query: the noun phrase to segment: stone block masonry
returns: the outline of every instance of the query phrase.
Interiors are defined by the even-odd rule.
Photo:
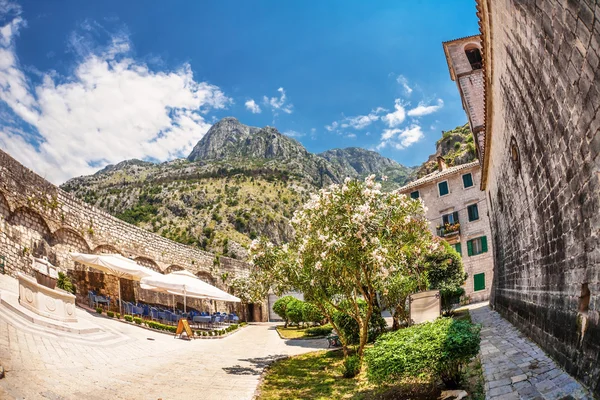
[[[492,304],[505,317],[535,341],[567,371],[600,395],[600,23],[600,4],[596,1],[546,1],[482,0],[477,3],[480,10],[486,86],[486,120],[485,133],[488,150],[483,161],[486,182],[483,186],[490,201],[490,217],[494,242],[496,269]]]
[[[119,253],[135,258],[140,264],[164,273],[185,269],[227,291],[227,283],[237,277],[248,276],[249,264],[222,256],[218,258],[213,254],[175,242],[122,221],[103,211],[89,205],[58,188],[22,165],[6,153],[0,150],[0,262],[4,261],[5,273],[15,276],[17,271],[31,272],[31,256],[46,256],[53,264],[70,271],[78,280],[79,294],[85,296],[88,289],[100,288],[111,295],[117,296],[117,278],[102,275],[98,277],[79,267],[76,272],[75,264],[68,256],[69,252]],[[125,284],[126,291],[147,300],[163,300],[160,295],[141,290],[135,282],[133,286]]]

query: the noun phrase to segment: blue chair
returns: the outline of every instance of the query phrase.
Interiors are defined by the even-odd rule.
[[[151,307],[150,312],[150,316],[152,320],[159,320],[159,312],[157,308]]]

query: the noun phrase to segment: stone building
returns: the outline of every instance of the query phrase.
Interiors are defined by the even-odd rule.
[[[495,260],[495,276],[491,295],[494,308],[541,346],[569,373],[577,377],[600,396],[600,53],[600,4],[596,1],[549,1],[477,0],[481,35],[443,43],[452,79],[456,81],[477,143],[482,172],[480,187],[488,199]]]
[[[249,276],[249,265],[242,261],[212,254],[190,246],[183,245],[122,221],[103,211],[87,204],[60,189],[25,167],[6,153],[0,150],[0,272],[15,276],[19,270],[31,275],[32,257],[46,256],[52,263],[68,273],[76,281],[79,302],[86,301],[87,291],[95,288],[115,299],[118,295],[118,278],[92,271],[73,262],[68,255],[69,252],[100,253],[116,253],[133,258],[140,264],[162,273],[185,269],[211,284],[228,292],[230,282],[237,277]],[[201,309],[235,310],[250,320],[266,322],[268,314],[266,302],[242,306],[221,302],[207,304],[205,300],[189,299],[187,305]],[[137,299],[151,303],[170,304],[173,296],[141,289],[138,282],[121,279],[124,301]]]
[[[489,221],[487,216],[488,210],[485,194],[479,190],[480,174],[479,162],[475,162],[451,167],[447,167],[442,157],[438,157],[438,170],[399,189],[401,193],[422,199],[427,209],[426,216],[429,221],[431,231],[438,236],[443,238],[461,254],[465,271],[468,275],[464,286],[467,299],[472,302],[485,300],[489,298],[493,275],[493,253]]]

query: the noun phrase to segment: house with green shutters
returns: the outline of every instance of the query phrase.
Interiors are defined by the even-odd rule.
[[[483,301],[489,299],[493,278],[494,266],[491,233],[488,217],[488,208],[487,199],[484,192],[479,189],[481,175],[479,161],[448,167],[442,157],[438,157],[438,170],[408,184],[398,190],[402,193],[423,201],[427,209],[426,213],[432,232],[449,243],[461,254],[465,271],[468,275],[465,285],[466,300],[470,302]]]

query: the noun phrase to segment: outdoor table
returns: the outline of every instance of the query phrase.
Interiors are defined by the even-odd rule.
[[[205,324],[209,324],[211,321],[211,317],[209,316],[196,316],[194,317],[193,318],[193,322],[195,322]]]

